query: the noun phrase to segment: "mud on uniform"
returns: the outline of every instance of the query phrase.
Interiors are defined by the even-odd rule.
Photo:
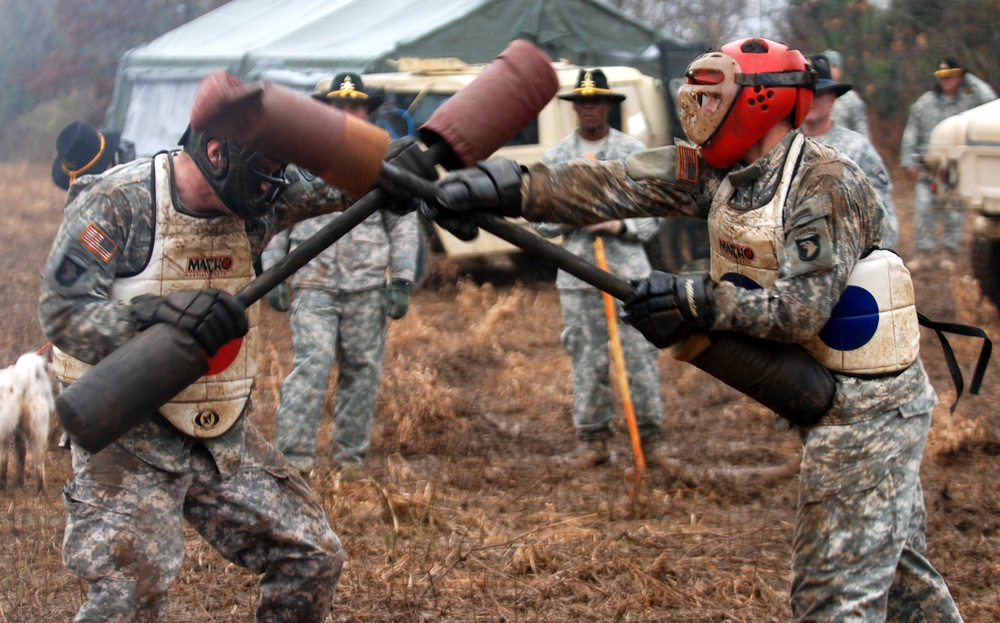
[[[329,525],[319,501],[281,455],[266,443],[247,417],[257,345],[253,329],[242,342],[242,368],[215,388],[172,404],[182,410],[235,408],[231,428],[206,432],[202,440],[182,433],[160,414],[134,414],[141,423],[106,448],[94,454],[73,445],[74,481],[64,486],[64,499],[69,512],[63,547],[64,564],[89,584],[87,599],[75,621],[159,620],[166,609],[168,587],[180,568],[184,551],[182,517],[228,560],[261,574],[257,621],[323,621],[329,611],[344,558],[341,544]],[[279,207],[260,220],[241,222],[230,216],[197,218],[178,212],[169,155],[127,163],[102,176],[81,178],[67,195],[63,221],[43,270],[39,313],[43,332],[62,353],[56,364],[66,382],[128,341],[137,332],[127,299],[140,293],[160,294],[179,289],[234,288],[252,277],[251,259],[258,257],[269,235],[278,224],[314,215],[307,211],[293,214]],[[224,230],[215,253],[205,248],[205,237]],[[184,252],[188,243],[199,250],[191,258]],[[247,311],[255,326],[256,308]],[[213,399],[225,394],[225,405]]]
[[[572,358],[573,380],[573,423],[580,441],[607,439],[612,435],[614,411],[610,381],[607,321],[601,291],[565,271],[558,270],[556,282],[560,295],[564,327],[560,341]],[[619,328],[640,437],[647,444],[661,437],[663,404],[659,383],[658,351],[633,327],[620,323]],[[659,224],[658,218],[625,219],[623,232],[618,235],[603,234],[606,258],[611,272],[624,279],[639,279],[649,275],[651,268],[642,243],[656,234]],[[544,237],[563,236],[563,248],[592,264],[596,263],[594,248],[595,235],[583,229],[556,223],[541,223],[532,226]],[[623,160],[629,154],[646,148],[642,142],[612,128],[595,160]],[[586,157],[578,132],[574,132],[547,151],[542,161],[548,165]]]
[[[283,382],[278,412],[276,445],[295,468],[307,473],[314,466],[319,425],[323,412],[333,364],[338,364],[333,441],[334,458],[340,463],[360,463],[369,451],[376,399],[381,381],[386,341],[387,277],[413,283],[420,240],[416,213],[401,216],[383,210],[373,214],[303,267],[292,278],[294,300],[291,309],[294,354],[293,369]],[[263,260],[266,270],[338,215],[328,214],[302,221],[276,235],[265,250]],[[304,185],[310,201],[321,206],[328,196],[333,203],[343,194],[317,178],[289,167],[293,193],[296,186]]]
[[[791,607],[796,621],[961,621],[946,584],[925,557],[924,508],[919,469],[936,395],[918,358],[902,371],[874,376],[858,376],[834,372],[837,388],[832,409],[817,425],[800,430],[804,446],[793,553]],[[740,332],[751,336],[805,346],[816,340],[831,316],[859,259],[880,245],[885,214],[875,192],[859,168],[830,149],[805,138],[798,164],[794,167],[782,206],[774,280],[770,287],[749,289],[724,280],[713,287],[717,316],[711,329]],[[750,212],[770,203],[782,179],[787,155],[797,134],[791,131],[776,147],[750,165],[721,172],[702,163],[697,183],[677,181],[677,148],[667,147],[632,154],[625,164],[578,161],[553,167],[533,164],[523,185],[523,216],[530,221],[556,221],[580,225],[612,219],[655,216],[693,216],[705,218],[723,206],[734,211]],[[732,192],[712,203],[725,180]]]

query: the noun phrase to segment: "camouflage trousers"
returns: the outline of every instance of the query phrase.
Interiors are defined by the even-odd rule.
[[[922,173],[915,186],[915,223],[914,234],[916,251],[921,252],[933,252],[936,246],[938,220],[942,222],[941,244],[947,251],[956,252],[960,249],[963,237],[966,216],[964,209],[944,209],[934,205],[929,178]]]
[[[277,416],[276,445],[293,466],[305,472],[311,470],[315,462],[318,429],[322,417],[333,365],[337,364],[337,376],[334,415],[333,455],[339,463],[361,463],[369,450],[375,405],[382,373],[386,340],[386,296],[383,288],[351,293],[341,293],[320,289],[304,288],[296,291],[291,313],[294,354],[292,371],[283,382]]]
[[[560,341],[572,358],[573,383],[573,421],[578,440],[589,441],[609,438],[614,433],[613,418],[615,411],[612,402],[608,323],[601,292],[591,289],[560,289],[560,297],[564,327]],[[619,322],[618,325],[634,409],[641,438],[647,443],[661,438],[663,401],[659,383],[658,357],[659,351],[634,328]]]
[[[925,556],[925,510],[919,472],[931,419],[929,412],[905,418],[896,410],[866,421],[840,426],[819,426],[803,430],[804,449],[801,467],[797,524],[793,544],[791,607],[795,622],[863,623],[890,622],[960,623],[962,619],[944,581]]]
[[[177,475],[152,467],[114,444],[93,455],[73,444],[74,480],[64,488],[64,500],[69,513],[63,544],[64,565],[88,583],[87,599],[74,618],[75,622],[150,622],[162,620],[167,604],[169,586],[181,568],[184,551],[183,518],[227,560],[260,574],[256,622],[323,622],[329,612],[344,560],[341,543],[330,527],[320,503],[294,469],[247,422],[245,454],[236,476],[223,480],[204,446],[193,446],[188,470]]]

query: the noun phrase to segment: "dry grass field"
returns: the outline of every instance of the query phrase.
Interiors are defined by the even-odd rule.
[[[551,281],[499,273],[487,282],[482,272],[443,261],[432,262],[430,279],[413,297],[410,314],[390,326],[385,374],[377,409],[373,445],[363,480],[342,482],[329,472],[329,454],[311,482],[349,555],[329,620],[341,622],[545,622],[568,621],[772,622],[788,620],[789,557],[797,479],[733,479],[724,468],[778,465],[795,456],[798,443],[793,433],[775,430],[770,412],[697,370],[660,354],[666,436],[676,456],[690,465],[689,477],[651,472],[637,491],[627,486],[625,475],[633,461],[624,420],[614,441],[615,457],[607,466],[574,474],[555,469],[550,456],[572,449],[570,362],[558,341],[561,324],[557,294]],[[964,395],[954,415],[947,410],[954,394],[935,335],[925,331],[922,355],[941,397],[924,465],[929,555],[947,579],[967,622],[1000,621],[1000,401],[1000,362],[993,363],[980,396]],[[70,620],[86,594],[83,584],[63,568],[60,555],[65,514],[60,492],[71,473],[68,453],[52,444],[47,459],[49,482],[41,494],[10,486],[0,494],[0,623]],[[0,325],[0,366],[44,344],[36,314],[38,272],[60,219],[61,195],[50,183],[47,164],[0,164],[0,296],[5,314]],[[172,589],[168,621],[208,623],[251,621],[256,599],[255,577],[225,561],[189,530],[184,566]],[[983,302],[965,264],[953,271],[933,270],[915,275],[919,307],[930,317],[977,324],[1000,337],[996,308]],[[279,383],[291,368],[291,343],[286,314],[263,311],[264,340],[253,421],[271,438]],[[910,250],[911,189],[900,180],[897,203],[904,226],[902,252]],[[968,378],[979,347],[975,339],[951,339]],[[330,438],[329,420],[320,431],[321,446]]]

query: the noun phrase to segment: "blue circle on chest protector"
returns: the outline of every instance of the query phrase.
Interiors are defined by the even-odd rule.
[[[848,286],[843,293],[840,300],[832,310],[831,317],[819,334],[820,339],[831,348],[842,351],[854,350],[867,344],[876,333],[879,322],[878,304],[873,295],[865,289],[855,286]]]

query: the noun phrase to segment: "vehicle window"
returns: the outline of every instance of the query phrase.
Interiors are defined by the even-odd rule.
[[[413,118],[414,126],[419,127],[426,122],[437,108],[449,98],[452,94],[426,93],[417,101],[418,93],[390,92],[386,94],[386,103],[399,108],[407,110]],[[535,145],[539,143],[539,131],[537,117],[504,145],[507,146]],[[483,114],[489,114],[485,110]]]

